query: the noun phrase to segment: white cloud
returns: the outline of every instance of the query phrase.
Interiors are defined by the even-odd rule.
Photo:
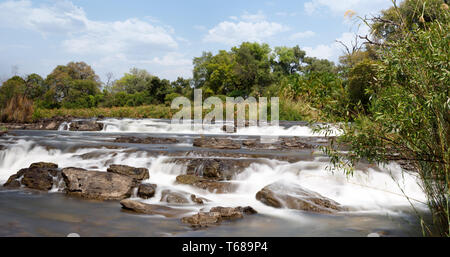
[[[158,51],[177,48],[178,44],[169,31],[162,27],[153,25],[138,19],[129,19],[124,21],[106,22],[88,21],[87,26],[85,30],[75,34],[70,38],[63,42],[64,47],[70,52],[80,54],[100,54],[98,53],[108,54],[116,52],[121,52],[129,54],[136,54],[145,49],[147,53],[157,50]]]
[[[28,0],[12,1],[11,0],[0,3],[0,27],[29,30],[42,34],[45,39],[49,37],[57,44],[59,43],[66,56],[60,55],[60,60],[83,60],[91,64],[101,76],[111,71],[118,75],[129,70],[129,68],[135,66],[145,68],[157,75],[167,75],[170,80],[177,77],[173,72],[178,71],[184,75],[190,74],[192,68],[191,60],[175,52],[181,44],[189,44],[186,39],[176,35],[173,28],[165,25],[155,18],[148,16],[142,19],[132,18],[120,21],[101,21],[89,19],[83,9],[76,6],[70,1],[52,1],[47,5],[37,5]]]
[[[291,40],[297,40],[309,38],[313,37],[317,34],[315,32],[311,31],[306,31],[304,32],[299,32],[292,35],[290,37]]]
[[[70,2],[66,1],[57,1],[51,6],[47,6],[33,7],[31,1],[25,0],[19,1],[7,1],[0,4],[0,26],[14,28],[23,28],[35,31],[44,34],[67,32],[82,30],[86,27],[87,19],[83,10],[75,6]]]
[[[262,12],[258,12],[257,14],[252,14],[246,13],[243,15],[237,21],[223,21],[208,31],[208,34],[203,39],[204,42],[210,42],[221,43],[229,45],[234,45],[246,41],[257,42],[261,42],[270,38],[277,34],[290,30],[287,26],[274,22],[267,21],[266,18]]]
[[[321,12],[324,10],[330,10],[333,14],[343,15],[346,11],[351,10],[356,11],[358,15],[364,16],[371,13],[375,13],[382,9],[390,7],[393,3],[389,0],[347,0],[343,1],[329,0],[311,0],[303,5],[305,10],[310,15]]]

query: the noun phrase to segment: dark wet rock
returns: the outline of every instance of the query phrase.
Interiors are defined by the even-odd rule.
[[[256,194],[256,199],[269,206],[277,208],[286,208],[326,214],[332,214],[346,209],[340,205],[340,204],[317,193],[304,188],[299,185],[281,182],[276,182],[265,187]]]
[[[193,144],[193,146],[198,147],[204,148],[219,149],[240,149],[242,145],[238,142],[231,139],[222,138],[208,137],[201,137],[203,138],[198,138],[194,139]]]
[[[210,180],[192,175],[181,175],[176,178],[176,182],[180,184],[184,184],[189,185],[206,190],[212,193],[217,193],[219,194],[232,192],[235,188],[234,185],[228,182],[222,182]]]
[[[163,190],[161,194],[161,197],[160,201],[162,202],[166,202],[170,204],[189,204],[190,202],[187,197],[187,193],[186,192],[167,190]]]
[[[9,132],[5,131],[0,131],[0,137],[1,137],[7,134]]]
[[[4,150],[5,148],[6,150],[6,146],[2,145],[0,145],[0,151]]]
[[[200,212],[194,215],[188,217],[184,217],[181,222],[188,224],[192,227],[197,228],[207,227],[213,225],[218,225],[224,220],[233,220],[240,219],[244,218],[244,215],[251,215],[257,213],[252,207],[248,206],[249,207],[238,207],[234,208],[230,207],[217,207],[211,208],[210,212]]]
[[[157,205],[147,204],[133,200],[127,199],[120,201],[120,205],[121,204],[123,209],[139,214],[156,215],[160,215],[164,216],[168,218],[179,217],[185,214],[190,212],[190,210],[181,209],[177,209],[165,206]]]
[[[56,164],[48,163],[34,163],[28,168],[22,169],[15,174],[11,176],[8,180],[4,185],[6,187],[18,187],[23,186],[27,188],[45,191],[48,191],[53,188],[54,185],[59,186],[58,182],[61,178],[61,172]]]
[[[89,171],[77,168],[66,168],[62,170],[62,175],[67,186],[67,194],[91,199],[104,200],[119,200],[127,198],[131,196],[131,192],[134,185],[133,179],[127,176],[109,172]]]
[[[107,172],[112,173],[114,173],[122,175],[127,176],[133,179],[135,183],[137,183],[141,181],[146,180],[150,178],[149,172],[147,168],[137,168],[129,166],[123,165],[116,165],[112,164],[107,170]]]
[[[169,138],[149,137],[144,138],[134,137],[119,137],[121,138],[116,138],[114,142],[118,143],[122,143],[141,144],[176,144],[180,141],[174,138]]]
[[[104,125],[95,121],[73,121],[70,125],[69,131],[100,131],[102,130]]]
[[[138,197],[145,199],[147,199],[152,198],[155,194],[156,189],[157,185],[155,184],[142,184],[140,185],[139,185],[137,193]]]
[[[29,168],[44,168],[57,169],[58,167],[58,165],[54,163],[40,162],[36,163],[31,164]]]

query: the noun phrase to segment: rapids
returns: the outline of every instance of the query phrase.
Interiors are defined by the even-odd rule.
[[[174,221],[160,217],[142,217],[152,221],[159,219],[169,223],[170,228],[162,229],[156,235],[224,235],[224,233],[236,235],[282,236],[335,235],[339,236],[354,235],[365,236],[381,229],[393,235],[420,235],[420,227],[414,213],[413,206],[418,212],[427,213],[425,202],[426,198],[414,173],[404,172],[398,164],[392,163],[383,167],[366,164],[359,165],[353,175],[349,177],[341,171],[330,171],[328,159],[319,149],[298,152],[292,151],[282,152],[273,150],[257,151],[252,153],[261,153],[260,161],[253,163],[233,178],[232,182],[238,185],[236,192],[225,194],[216,194],[184,185],[175,184],[176,176],[186,173],[187,166],[169,161],[175,156],[195,158],[247,158],[239,155],[235,157],[224,157],[221,151],[208,151],[208,157],[201,154],[203,150],[192,146],[192,139],[199,137],[190,127],[183,125],[171,125],[170,121],[160,120],[105,119],[103,132],[70,132],[65,129],[71,124],[64,124],[59,131],[12,131],[5,137],[0,138],[0,145],[4,146],[0,153],[0,184],[4,184],[10,176],[36,162],[55,162],[61,167],[78,167],[93,170],[105,171],[112,164],[120,164],[149,168],[150,178],[147,182],[158,185],[155,197],[141,201],[153,204],[160,204],[161,192],[165,189],[184,191],[211,200],[204,206],[177,206],[177,208],[187,208],[194,212],[216,206],[234,207],[239,206],[251,206],[260,213],[255,217],[246,217],[245,221],[234,224],[228,224],[202,231],[193,231],[180,226],[179,220]],[[255,198],[256,193],[267,185],[281,180],[298,184],[336,201],[350,209],[338,217],[331,217],[284,209],[277,209],[264,205]],[[207,126],[202,135],[217,135],[239,140],[247,139],[269,134],[286,137],[315,137],[315,143],[326,142],[324,135],[316,133],[305,123],[281,123],[280,126],[256,127],[243,128],[232,134],[226,134],[222,129],[222,124]],[[181,143],[164,145],[143,145],[114,143],[114,139],[124,135],[167,137],[179,139]],[[20,193],[1,189],[0,194],[0,217],[8,213],[4,206],[22,204],[29,206],[26,201],[34,198],[19,197],[20,201],[11,203]],[[117,222],[121,219],[131,222],[128,228],[118,229],[120,235],[127,235],[136,229],[136,235],[155,235],[137,228],[142,219],[128,218],[123,212]],[[76,200],[77,210],[73,210],[80,216],[89,216],[93,210],[86,210],[83,202]],[[48,197],[54,202],[58,202],[61,195],[56,187]],[[64,210],[64,200],[59,205],[51,206],[48,211],[58,212]],[[299,155],[299,160],[291,162],[275,157]],[[243,149],[227,151],[236,154],[245,154],[249,151]],[[98,203],[111,208],[113,203]],[[334,129],[331,135],[340,134],[338,130]],[[35,203],[31,208],[39,209]],[[46,196],[39,196],[41,202]],[[116,212],[121,212],[118,204]],[[271,220],[270,226],[265,222]]]

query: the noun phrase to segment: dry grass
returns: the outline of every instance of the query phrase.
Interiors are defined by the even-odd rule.
[[[1,115],[1,122],[18,122],[22,123],[31,122],[33,119],[34,108],[33,105],[33,101],[29,99],[22,95],[18,95],[8,100],[6,107],[2,110]]]

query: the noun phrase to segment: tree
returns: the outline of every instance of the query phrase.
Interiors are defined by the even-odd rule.
[[[450,139],[450,64],[447,59],[450,54],[450,19],[447,5],[441,5],[442,17],[429,22],[423,26],[411,27],[409,23],[403,22],[394,32],[402,37],[389,37],[389,45],[382,45],[379,53],[381,61],[376,64],[376,85],[366,92],[372,96],[369,105],[371,115],[359,116],[351,125],[343,123],[344,134],[338,141],[345,144],[349,147],[349,154],[344,156],[329,148],[328,152],[332,158],[333,163],[339,167],[352,166],[363,159],[373,162],[384,163],[394,160],[401,160],[413,166],[421,180],[423,188],[428,198],[428,204],[433,216],[433,223],[442,235],[449,236],[450,178],[450,153],[449,149]],[[406,20],[404,12],[396,8],[388,10],[400,16],[395,20]],[[418,13],[426,13],[425,9],[418,8]]]
[[[404,32],[416,31],[416,29],[422,29],[426,27],[426,24],[437,20],[441,20],[445,19],[445,16],[448,11],[448,6],[444,0],[406,0],[401,2],[399,6],[395,5],[388,9],[381,12],[381,15],[370,20],[374,23],[371,24],[371,32],[377,41],[382,43],[394,40],[398,40],[404,37]]]
[[[24,95],[25,93],[26,87],[26,83],[24,79],[18,76],[13,76],[13,77],[4,82],[0,88],[0,107],[5,107],[8,101],[17,95]]]
[[[72,106],[72,108],[77,108],[76,104],[68,104],[69,101],[73,101],[78,103],[82,103],[74,98],[76,94],[84,98],[84,92],[95,93],[99,92],[101,84],[99,78],[90,66],[83,62],[71,62],[66,65],[59,65],[48,75],[44,83],[48,86],[48,90],[45,94],[45,101],[53,101],[51,102],[42,103],[42,106],[59,106],[63,101],[65,106]],[[79,88],[85,86],[87,88]],[[95,90],[91,89],[95,86]],[[77,92],[82,92],[81,95]]]

